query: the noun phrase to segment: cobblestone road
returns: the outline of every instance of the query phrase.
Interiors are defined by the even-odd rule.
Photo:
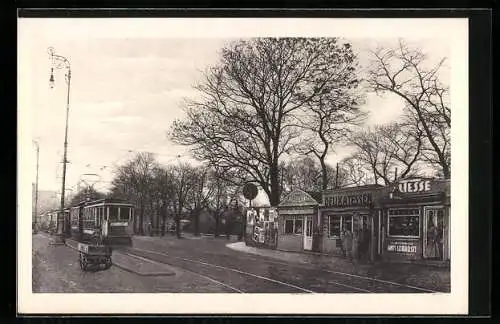
[[[225,246],[228,242],[223,238],[203,238],[199,240],[178,239],[171,236],[163,237],[134,237],[134,244],[135,252],[143,256],[197,272],[202,272],[218,280],[226,282],[246,292],[290,292],[289,284],[315,292],[341,293],[350,292],[364,293],[362,292],[405,292],[409,293],[428,292],[450,292],[450,274],[449,269],[437,268],[406,264],[381,264],[377,265],[357,264],[339,258],[301,254],[279,253],[281,258],[251,254],[230,249]],[[267,278],[283,283],[271,287],[262,280],[257,280],[243,273],[244,272]]]
[[[140,293],[163,292],[195,292],[199,293],[210,292],[230,292],[230,289],[200,276],[175,268],[175,276],[155,277],[145,277],[128,272],[113,266],[108,270],[93,272],[82,272],[79,266],[77,251],[65,246],[53,246],[49,245],[51,238],[44,234],[33,235],[33,253],[32,257],[33,265],[33,292],[50,293],[62,292],[67,293],[80,293],[84,292],[95,293],[129,293],[133,292]]]
[[[169,266],[176,274],[172,276],[149,277],[127,272],[113,265],[109,270],[94,272],[82,272],[79,267],[77,251],[65,246],[49,246],[50,237],[42,234],[33,235],[33,292],[182,292],[293,293],[416,293],[449,292],[449,269],[432,268],[412,265],[388,264],[375,266],[354,264],[338,258],[282,253],[266,253],[269,255],[258,255],[227,248],[226,244],[232,242],[221,238],[178,239],[172,236],[160,237],[133,237],[133,249],[125,249],[121,251],[140,257],[135,261],[145,258]]]

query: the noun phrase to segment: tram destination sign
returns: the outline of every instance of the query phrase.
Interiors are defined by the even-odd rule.
[[[360,193],[358,194],[341,194],[329,196],[325,195],[324,199],[324,203],[326,207],[340,207],[363,206],[369,206],[372,202],[372,193]]]

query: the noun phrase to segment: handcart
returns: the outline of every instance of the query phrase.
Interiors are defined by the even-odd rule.
[[[112,253],[111,247],[104,245],[94,244],[78,243],[79,258],[80,268],[84,271],[91,269],[101,269],[99,268],[108,269],[111,267],[112,263],[111,257]]]

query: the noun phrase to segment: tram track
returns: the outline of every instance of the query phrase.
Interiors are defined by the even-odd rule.
[[[242,292],[252,292],[253,289],[259,289],[254,292],[262,292],[262,283],[259,284],[258,281],[270,283],[272,287],[265,288],[273,288],[265,292],[282,293],[322,293],[321,289],[300,286],[297,284],[271,278],[270,277],[246,271],[232,267],[215,264],[199,259],[193,259],[177,256],[162,252],[136,248],[130,248],[126,251],[134,255],[140,254],[144,258],[144,254],[149,255],[145,258],[149,260],[159,261],[158,257],[170,259],[163,262],[172,266],[198,273],[200,273],[192,270],[192,266],[186,264],[197,265],[197,270],[210,269],[212,277],[209,278],[220,281],[223,280],[231,280],[228,276],[229,273],[234,273],[247,278],[246,281],[251,277],[251,282],[246,285],[251,289]],[[337,287],[337,292],[348,293],[373,293],[374,291],[333,280],[328,280],[328,285]],[[214,279],[213,269],[220,270],[217,275],[222,275],[223,279],[220,278]],[[258,282],[253,286],[254,281]]]
[[[304,270],[325,272],[330,274],[337,275],[360,280],[377,283],[394,287],[399,289],[407,293],[443,293],[443,291],[439,291],[432,289],[399,282],[395,281],[377,278],[358,274],[350,273],[323,268],[307,266],[306,263],[290,263],[277,261],[277,260],[267,256],[260,256],[253,254],[248,254],[245,258],[252,261],[258,262],[263,260],[267,263],[286,266]],[[375,292],[388,292],[386,291],[372,291]],[[219,255],[214,253],[210,253],[210,255]]]
[[[290,267],[298,268],[306,270],[317,270],[332,274],[350,277],[363,280],[376,282],[402,288],[416,291],[422,293],[442,293],[442,292],[422,287],[418,287],[413,285],[410,285],[388,280],[381,279],[360,275],[338,271],[328,270],[330,269],[315,268],[298,264],[293,264],[271,260],[266,259],[266,262],[285,266]]]
[[[225,287],[233,291],[240,293],[244,293],[244,291],[232,286],[204,275],[202,275],[196,272],[191,271],[186,269],[182,269],[182,270],[197,276],[221,286]],[[153,262],[162,264],[166,264],[153,260],[149,259],[136,255],[131,254],[127,252],[122,251],[120,252],[124,254],[137,259],[149,262]]]
[[[256,265],[262,263],[262,268],[276,266],[271,273],[263,273],[257,269],[251,270],[241,269],[241,260],[233,259],[228,255],[216,262],[199,256],[192,256],[188,257],[152,250],[134,247],[123,247],[115,250],[121,253],[140,260],[165,264],[182,270],[224,287],[233,292],[242,293],[267,292],[272,293],[441,293],[441,292],[430,289],[372,277],[298,264],[282,262],[263,257],[248,256],[246,261],[254,261]]]
[[[187,271],[217,282],[229,287],[233,290],[242,293],[261,292],[263,291],[251,291],[255,289],[260,289],[269,290],[266,292],[297,293],[315,293],[315,291],[282,281],[241,270],[193,259],[171,255],[166,253],[136,248],[125,248],[118,251],[135,256],[140,256],[146,259],[170,265]],[[245,286],[236,288],[231,282],[239,282],[240,286],[243,281]],[[202,274],[199,272],[206,272],[208,268],[209,275]]]
[[[156,255],[170,258],[176,260],[181,260],[207,266],[211,268],[216,268],[256,277],[290,287],[297,287],[299,291],[313,293],[334,293],[339,292],[344,293],[348,292],[365,293],[443,293],[431,289],[410,285],[388,280],[381,279],[350,273],[294,264],[265,259],[266,264],[280,265],[292,272],[291,268],[298,269],[320,275],[322,277],[326,277],[328,286],[335,286],[343,288],[341,292],[331,288],[327,289],[318,288],[316,284],[311,284],[312,287],[302,284],[285,282],[242,270],[236,265],[218,264],[214,264],[202,258],[197,257],[195,260],[162,252],[136,248],[132,248],[137,252],[147,253],[150,257]],[[257,262],[263,260],[258,258],[251,258]]]

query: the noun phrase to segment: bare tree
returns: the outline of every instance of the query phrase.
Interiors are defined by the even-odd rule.
[[[356,148],[354,155],[359,162],[365,165],[365,169],[369,169],[373,177],[374,183],[378,183],[382,180],[382,184],[387,185],[393,182],[395,169],[399,170],[398,178],[419,175],[419,163],[422,159],[422,152],[423,132],[411,122],[393,122],[388,124],[376,126],[355,132],[349,139],[350,144]]]
[[[217,238],[220,234],[220,226],[221,218],[229,207],[238,200],[239,191],[238,189],[242,186],[226,179],[232,175],[227,173],[223,169],[217,166],[213,166],[209,173],[209,181],[208,185],[210,188],[212,194],[208,202],[209,204],[209,208],[215,221],[215,232],[214,234]]]
[[[434,165],[439,166],[444,177],[449,179],[451,162],[450,145],[451,111],[449,103],[448,87],[442,84],[439,78],[445,59],[441,59],[437,64],[430,65],[426,56],[420,49],[412,49],[401,40],[397,49],[381,49],[372,53],[374,58],[368,76],[368,81],[371,88],[376,92],[388,92],[396,95],[403,99],[406,109],[410,109],[416,117],[425,137],[425,143],[423,150],[425,158]]]
[[[242,176],[259,184],[269,197],[271,205],[278,205],[280,197],[279,160],[283,153],[289,150],[300,133],[294,115],[328,90],[334,89],[339,74],[338,63],[345,50],[344,45],[339,45],[336,38],[258,38],[238,41],[221,50],[220,64],[208,70],[202,83],[196,87],[202,98],[188,102],[186,109],[187,120],[175,121],[170,135],[175,142],[186,145],[192,145],[195,157],[228,168],[237,168]]]
[[[423,129],[419,125],[418,120],[411,114],[406,114],[401,122],[393,122],[375,129],[384,145],[382,147],[383,151],[382,154],[387,156],[392,159],[391,163],[392,167],[397,167],[398,170],[397,179],[421,175],[421,166],[425,165],[424,148],[424,143],[425,137]]]
[[[310,192],[318,192],[325,190],[324,187],[325,180],[323,166],[319,165],[314,159],[308,156],[304,156],[299,159],[293,159],[288,163],[283,163],[281,170],[283,177],[284,195],[295,189],[301,189]],[[338,177],[336,174],[336,169],[325,162],[326,174],[326,188],[329,189],[342,185],[345,179],[344,175],[340,173]]]
[[[355,153],[341,160],[340,162],[342,173],[345,177],[345,181],[344,185],[349,186],[358,186],[375,183],[372,174],[373,171],[368,169],[367,165],[359,155],[356,151]]]
[[[134,158],[125,164],[118,167],[115,171],[115,177],[112,182],[113,186],[113,191],[118,195],[120,195],[135,201],[139,211],[139,219],[134,221],[134,228],[138,234],[143,235],[144,233],[144,217],[146,209],[150,204],[153,179],[152,174],[153,170],[157,167],[157,163],[152,153],[146,152],[142,152],[137,154]]]
[[[186,208],[189,212],[193,221],[194,225],[194,234],[199,236],[199,220],[201,212],[208,207],[210,199],[211,199],[214,193],[215,188],[209,185],[209,168],[204,167],[200,169],[193,169],[191,183],[192,186],[188,194]]]
[[[165,233],[165,229],[168,213],[168,209],[172,206],[174,198],[174,184],[173,175],[168,168],[161,166],[157,166],[153,171],[153,175],[152,198],[155,202],[156,210],[155,208],[156,215],[155,228],[160,230],[160,234],[163,236]]]
[[[74,206],[81,202],[86,200],[87,198],[91,200],[100,199],[104,198],[107,196],[105,194],[96,190],[91,186],[82,189],[75,194],[72,198],[70,202],[70,206]]]
[[[178,238],[181,238],[181,221],[183,213],[186,211],[186,208],[189,203],[188,201],[190,193],[193,188],[195,170],[192,166],[188,164],[183,163],[169,167],[169,172],[171,175],[173,194],[172,208],[174,212],[174,217],[176,228],[176,234]]]
[[[357,69],[358,65],[357,58],[349,43],[345,43],[339,50],[336,61],[331,63],[336,74],[332,81],[325,85],[322,92],[308,101],[297,120],[300,127],[307,131],[302,135],[302,140],[294,149],[301,154],[316,156],[321,166],[322,176],[322,190],[326,190],[328,186],[328,167],[326,161],[327,154],[333,151],[336,145],[342,145],[342,140],[350,133],[352,126],[359,125],[365,120],[366,113],[360,110],[360,106],[364,101],[364,96],[358,89],[360,82]],[[304,95],[307,96],[307,90],[304,89]]]

